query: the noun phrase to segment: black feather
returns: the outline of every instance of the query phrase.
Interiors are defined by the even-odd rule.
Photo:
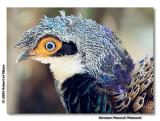
[[[72,42],[66,43],[68,42],[63,42],[62,47],[59,51],[54,54],[53,56],[61,56],[68,55],[72,55],[77,53],[77,49],[76,45]]]
[[[62,88],[61,88],[64,94],[64,96],[63,97],[67,107],[68,112],[71,113],[110,113],[111,111],[111,105],[109,97],[107,95],[98,93],[95,89],[95,86],[93,85],[96,81],[96,79],[90,75],[86,73],[87,74],[77,74],[70,78],[66,80],[65,81],[62,85]]]

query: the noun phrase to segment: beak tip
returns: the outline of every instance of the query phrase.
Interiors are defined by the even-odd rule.
[[[21,61],[26,59],[28,56],[28,55],[27,51],[23,51],[17,58],[16,60],[16,64]]]
[[[16,59],[16,65],[19,61],[19,59]]]
[[[16,64],[23,60],[24,60],[24,58],[18,57],[17,56],[16,63]]]

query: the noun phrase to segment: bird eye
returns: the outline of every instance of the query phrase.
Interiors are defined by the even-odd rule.
[[[45,47],[47,50],[51,50],[55,49],[56,46],[54,42],[47,42],[45,46]]]
[[[40,56],[47,57],[54,54],[59,50],[60,50],[62,46],[62,42],[57,38],[56,37],[46,36],[48,37],[43,37],[45,38],[40,39],[39,43],[37,43],[37,46],[34,50],[34,52]]]

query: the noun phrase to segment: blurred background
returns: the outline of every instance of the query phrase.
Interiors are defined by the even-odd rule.
[[[31,60],[27,60],[16,64],[16,58],[20,52],[20,49],[14,48],[15,42],[22,37],[23,32],[37,24],[42,16],[45,15],[49,17],[53,17],[59,15],[59,10],[65,9],[66,15],[81,15],[85,18],[90,18],[101,24],[110,28],[117,34],[122,41],[123,45],[128,51],[134,60],[135,62],[142,58],[147,54],[153,55],[154,49],[154,10],[151,8],[7,8],[7,112],[11,114],[18,113],[65,113],[65,111],[54,88],[54,80],[52,79],[52,75],[49,70],[49,65],[45,65],[35,61]]]

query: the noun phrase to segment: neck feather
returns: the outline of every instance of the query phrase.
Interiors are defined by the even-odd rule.
[[[73,55],[71,56],[55,57],[53,59],[51,63],[50,64],[50,68],[53,73],[53,75],[56,81],[61,84],[62,83],[67,79],[71,77],[76,74],[81,73],[83,73],[83,66],[82,66],[80,57],[77,55]]]

